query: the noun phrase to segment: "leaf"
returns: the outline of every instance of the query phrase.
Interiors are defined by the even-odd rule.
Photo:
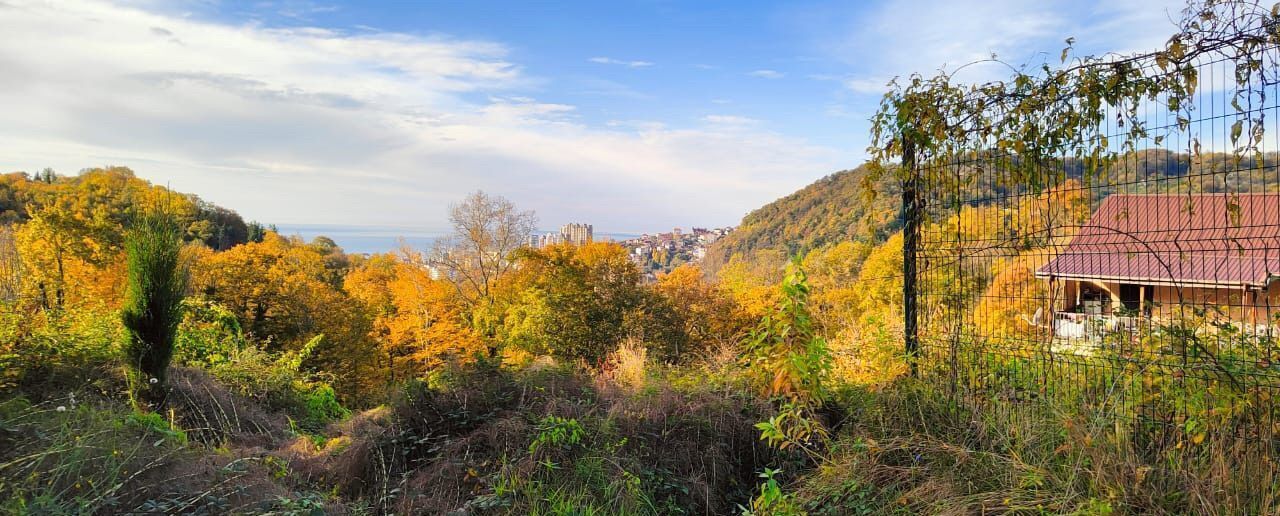
[[[1243,120],[1238,120],[1232,125],[1231,132],[1231,139],[1233,144],[1237,143],[1242,132],[1242,124]]]

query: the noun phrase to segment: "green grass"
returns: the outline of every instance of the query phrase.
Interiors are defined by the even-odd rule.
[[[87,514],[129,509],[126,498],[152,473],[186,453],[186,436],[156,414],[137,414],[122,405],[80,401],[71,396],[34,405],[21,396],[0,403],[0,434],[4,435],[5,445],[0,448],[0,481],[0,512],[15,514]]]

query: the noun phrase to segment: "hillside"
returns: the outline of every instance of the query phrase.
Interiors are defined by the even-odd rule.
[[[759,251],[771,250],[794,254],[843,241],[857,240],[874,244],[880,242],[900,226],[898,209],[900,189],[887,173],[868,186],[869,166],[865,164],[855,169],[835,172],[798,191],[753,211],[745,216],[738,228],[709,247],[703,267],[713,274],[736,254],[749,256]]]

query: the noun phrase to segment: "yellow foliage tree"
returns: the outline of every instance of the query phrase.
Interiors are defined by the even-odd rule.
[[[692,348],[703,350],[713,346],[737,341],[751,325],[752,321],[727,293],[718,286],[706,280],[704,272],[696,265],[684,264],[665,274],[659,275],[654,289],[673,307]]]
[[[728,292],[738,306],[752,319],[760,318],[777,303],[780,297],[779,284],[783,278],[787,258],[783,252],[771,250],[759,250],[748,256],[737,254],[733,255],[728,262],[718,273],[719,284]]]
[[[193,290],[235,313],[250,337],[258,340],[271,350],[297,350],[319,335],[324,335],[321,344],[314,351],[309,363],[334,375],[334,386],[347,400],[364,400],[383,386],[380,380],[385,377],[378,362],[376,345],[370,337],[371,318],[365,308],[329,282],[330,272],[325,266],[325,255],[315,247],[268,231],[262,242],[244,244],[221,252],[203,254],[192,270]]]
[[[1031,250],[1011,259],[1002,261],[994,267],[995,277],[975,306],[973,317],[976,334],[987,338],[1029,338],[1044,334],[1050,326],[1051,309],[1047,282],[1034,276],[1035,270],[1047,263],[1050,255],[1040,250]]]
[[[344,288],[351,296],[367,305],[374,315],[372,331],[393,381],[419,376],[451,360],[465,361],[485,351],[484,341],[471,328],[463,324],[462,310],[453,285],[432,278],[428,270],[421,266],[422,260],[413,253],[407,253],[403,259],[388,254],[376,255],[355,266],[345,279]]]

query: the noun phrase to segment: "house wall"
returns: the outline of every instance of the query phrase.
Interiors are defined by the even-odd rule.
[[[1266,291],[1252,292],[1239,289],[1192,287],[1154,286],[1151,299],[1147,300],[1155,317],[1170,318],[1183,314],[1190,315],[1183,308],[1199,307],[1221,309],[1223,318],[1241,323],[1258,325],[1267,324],[1280,326],[1280,281],[1272,283]],[[1061,309],[1068,310],[1075,306],[1081,282],[1073,280],[1063,280]],[[1120,285],[1117,281],[1098,283],[1111,294],[1111,311],[1119,310],[1123,306],[1119,297]]]
[[[1179,296],[1179,289],[1172,287],[1157,287],[1154,297],[1158,303],[1155,312],[1164,317],[1172,317],[1184,312],[1180,309],[1180,301],[1187,307],[1201,307],[1222,310],[1222,317],[1237,322],[1249,324],[1266,324],[1280,308],[1280,288],[1273,284],[1269,290],[1264,292],[1247,291],[1240,289],[1216,289],[1197,287],[1183,287]]]
[[[1058,282],[1058,283],[1062,285],[1062,294],[1060,298],[1061,302],[1061,309],[1065,309],[1076,305],[1080,289],[1078,281],[1067,280]]]

